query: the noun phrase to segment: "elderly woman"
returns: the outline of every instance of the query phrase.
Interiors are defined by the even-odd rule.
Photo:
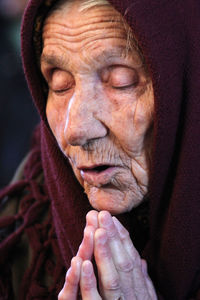
[[[20,167],[11,185],[1,192],[1,225],[2,241],[0,246],[1,272],[0,299],[81,299],[85,300],[114,299],[153,299],[179,300],[200,299],[200,234],[199,201],[200,197],[199,122],[199,86],[200,42],[196,35],[200,27],[200,6],[198,0],[166,1],[142,0],[138,1],[74,0],[30,0],[24,16],[22,31],[22,53],[26,77],[35,103],[41,117],[41,122],[35,133],[31,150]]]

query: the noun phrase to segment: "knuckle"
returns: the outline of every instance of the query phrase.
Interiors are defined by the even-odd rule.
[[[106,245],[98,245],[98,247],[95,247],[94,253],[96,258],[98,257],[99,262],[102,266],[102,263],[105,263],[105,261],[107,262],[111,259],[111,255],[110,250]]]
[[[86,280],[82,286],[82,290],[86,291],[87,292],[91,290],[92,288],[93,290],[93,284],[94,286],[93,281],[89,280],[87,280],[87,282]]]
[[[145,300],[147,300],[151,299],[148,293],[145,289],[137,288],[135,290],[135,294],[137,298]]]
[[[115,227],[113,226],[115,225],[111,226],[110,227],[107,231],[107,232],[109,239],[114,239],[118,237],[118,233]]]
[[[103,259],[110,259],[111,257],[110,253],[106,250],[108,249],[99,249],[99,253],[98,253],[100,258]]]
[[[104,288],[107,290],[116,290],[120,289],[120,282],[119,277],[115,277],[117,278],[113,278],[111,279],[105,280],[104,284]]]
[[[129,260],[129,261],[127,260],[125,261],[123,261],[119,263],[118,264],[116,267],[119,272],[123,272],[128,273],[132,271],[133,271],[133,262]]]
[[[130,243],[128,247],[129,247],[129,253],[133,254],[131,256],[132,262],[133,260],[134,265],[141,265],[141,259],[139,254],[132,243]]]

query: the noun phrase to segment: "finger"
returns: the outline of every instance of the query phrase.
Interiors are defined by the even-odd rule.
[[[63,289],[61,291],[58,296],[58,300],[76,300],[77,298],[78,291],[80,278],[81,272],[82,259],[78,257],[74,257],[71,262],[71,266],[66,275],[65,282]]]
[[[93,226],[87,225],[84,230],[84,236],[81,245],[80,245],[78,250],[77,255],[78,256],[82,258],[82,260],[91,260],[93,254],[94,248],[94,238],[95,228]]]
[[[112,217],[114,223],[119,234],[121,240],[127,252],[131,258],[135,258],[134,259],[135,266],[137,266],[141,267],[141,260],[140,256],[138,252],[134,246],[129,234],[129,233],[123,226],[116,217]]]
[[[148,289],[149,294],[152,300],[153,299],[157,300],[157,297],[154,286],[148,274],[148,270],[147,263],[143,258],[142,261],[142,271],[144,275],[146,280],[146,284]]]
[[[135,292],[137,296],[137,299],[143,299],[149,295],[150,296],[154,294],[155,294],[155,290],[145,269],[145,261],[141,259],[141,258],[138,252],[135,248],[130,238],[129,232],[127,231],[117,219],[116,217],[112,217],[114,223],[116,227],[123,245],[127,252],[129,256],[132,259],[134,267],[133,270],[133,279]],[[151,299],[155,299],[157,298],[153,298]]]
[[[108,299],[110,300],[119,298],[121,294],[120,279],[117,271],[114,264],[111,253],[108,243],[108,237],[107,233],[104,229],[100,228],[96,230],[95,235],[95,240],[94,253],[95,259],[97,266],[100,282],[101,295],[104,299]]]
[[[102,299],[99,294],[97,288],[97,284],[96,279],[93,268],[92,264],[89,260],[85,260],[82,265],[81,272],[81,278],[80,282],[81,294],[83,300],[100,300]]]
[[[98,228],[98,212],[94,210],[92,210],[88,212],[86,216],[86,223],[87,225],[91,225],[92,226],[96,229]]]
[[[121,288],[121,291],[125,299],[135,299],[135,295],[133,279],[134,264],[132,259],[128,254],[122,243],[118,232],[110,214],[105,211],[103,211],[99,213],[99,225],[105,230],[106,230],[108,237],[108,243],[111,253],[112,258],[115,266],[115,268],[119,275]],[[96,237],[96,232],[95,235]]]
[[[115,251],[119,250],[125,254],[123,255],[125,255],[132,258],[133,254],[136,255],[137,253],[136,249],[134,247],[129,235],[128,231],[123,227],[123,236],[121,232],[119,232],[118,228],[121,224],[115,217],[111,217],[110,213],[106,211],[101,211],[103,212],[100,212],[98,217],[99,223],[100,228],[104,228],[107,232],[109,238],[109,242],[113,256],[116,261],[120,258],[117,252]],[[115,222],[118,222],[118,227],[116,226]],[[140,260],[137,262],[141,264]],[[135,253],[132,252],[135,250]],[[131,249],[132,251],[129,250]]]
[[[86,226],[84,230],[84,235],[83,240],[78,250],[77,255],[78,256],[82,258],[84,260],[91,260],[93,254],[94,248],[94,233],[98,226],[98,222],[97,215],[98,217],[98,212],[94,210],[93,210],[89,212],[88,213],[86,217]]]
[[[148,277],[147,279],[146,277],[146,283],[150,297],[150,299],[156,300],[158,299],[156,293],[154,286],[149,276]]]

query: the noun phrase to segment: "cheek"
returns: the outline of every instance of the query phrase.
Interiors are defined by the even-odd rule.
[[[135,131],[137,135],[140,135],[145,136],[146,133],[151,126],[153,121],[153,110],[151,107],[151,103],[149,102],[142,101],[138,103],[138,104],[135,111],[133,121],[133,126]]]
[[[61,147],[62,149],[62,145],[64,140],[64,134],[65,120],[63,110],[61,107],[58,107],[53,104],[53,102],[49,101],[47,103],[46,110],[46,114],[49,125],[58,143]]]
[[[124,151],[132,156],[132,155],[137,154],[143,150],[145,143],[146,139],[149,134],[148,134],[153,122],[153,106],[152,99],[139,99],[132,103],[121,109],[113,115],[112,124],[113,131],[119,142]]]
[[[154,98],[153,94],[152,85],[148,85],[145,90],[145,91],[141,96],[136,99],[136,103],[134,111],[132,116],[133,122],[134,131],[139,135],[145,135],[146,131],[150,128],[153,122],[154,102]]]

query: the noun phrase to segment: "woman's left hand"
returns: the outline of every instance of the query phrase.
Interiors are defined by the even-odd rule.
[[[76,300],[79,284],[82,300],[115,300],[119,299],[130,300],[156,300],[157,298],[155,290],[147,272],[147,266],[145,261],[141,259],[131,240],[127,231],[116,218],[111,216],[106,210],[99,213],[95,211],[90,211],[87,216],[87,222],[84,237],[79,249],[77,256],[73,258],[70,270],[67,275],[65,285],[59,296],[58,300]],[[92,254],[94,254],[95,261],[97,266],[99,282],[99,291],[91,260]]]

